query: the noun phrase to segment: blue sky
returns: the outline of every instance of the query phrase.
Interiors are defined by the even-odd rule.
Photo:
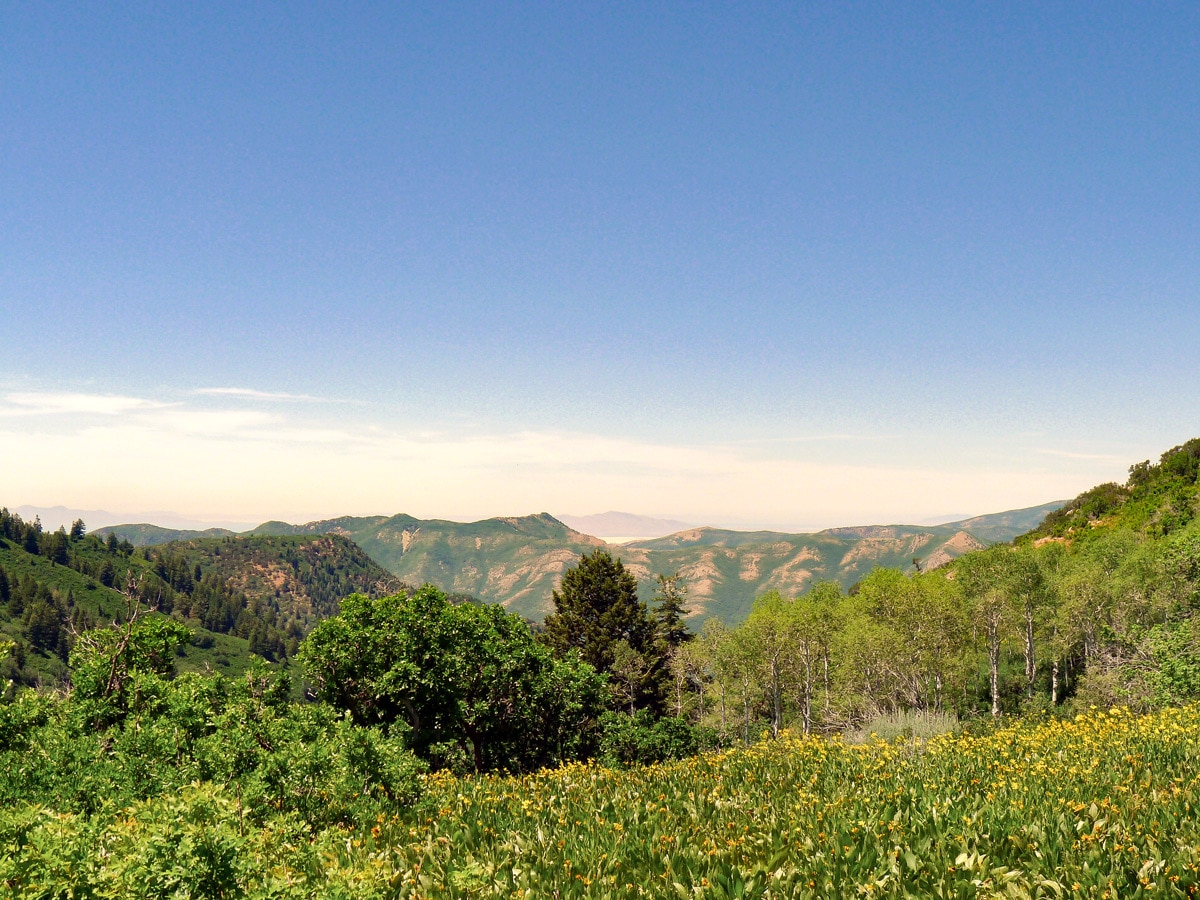
[[[464,518],[547,510],[580,514],[615,508],[735,526],[813,526],[993,511],[1072,495],[1200,432],[1195,350],[1200,323],[1200,8],[1186,4],[358,4],[350,8],[296,4],[6,6],[0,25],[0,503],[171,509],[222,520],[398,512]]]

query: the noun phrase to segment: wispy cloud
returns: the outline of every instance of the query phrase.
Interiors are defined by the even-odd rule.
[[[805,444],[829,442],[848,442],[875,443],[893,438],[891,435],[879,434],[870,435],[849,433],[824,433],[820,434],[791,436],[776,436],[738,439],[727,443],[739,445],[772,445]]]
[[[0,472],[20,472],[23,497],[0,497],[0,501],[181,509],[198,516],[315,518],[346,513],[401,513],[458,518],[568,509],[657,509],[688,520],[801,521],[830,525],[909,519],[955,509],[982,512],[1033,505],[1051,497],[1072,495],[1082,488],[1069,473],[1035,465],[981,466],[948,459],[904,465],[888,454],[853,462],[844,454],[829,460],[807,441],[723,442],[654,441],[616,435],[546,429],[406,428],[389,421],[322,416],[327,407],[259,408],[241,402],[245,389],[205,389],[208,400],[174,403],[117,395],[18,392],[0,395],[0,416],[14,410],[33,418],[0,418]],[[1104,460],[1105,456],[1051,451],[1052,455]],[[827,435],[814,440],[858,440],[857,435]]]
[[[90,415],[117,416],[134,411],[167,408],[170,404],[134,397],[106,394],[36,392],[15,392],[4,395],[4,399],[9,406],[0,408],[0,415],[14,416],[27,415]]]
[[[282,392],[270,392],[250,388],[232,387],[213,387],[196,389],[193,393],[199,395],[231,397],[269,401],[322,403],[331,401],[311,395]]]

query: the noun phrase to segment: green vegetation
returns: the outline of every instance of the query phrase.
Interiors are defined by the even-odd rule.
[[[519,779],[430,780],[428,818],[383,829],[376,843],[392,848],[390,875],[401,880],[398,896],[485,897],[673,898],[687,896],[734,898],[885,896],[889,897],[1188,896],[1198,880],[1200,828],[1193,811],[1200,795],[1194,760],[1200,748],[1200,713],[1194,707],[1137,718],[1122,711],[1084,715],[1076,721],[1024,722],[980,736],[948,735],[927,742],[853,745],[789,734],[742,749],[624,772],[580,764]],[[365,848],[342,858],[349,864],[370,858]]]
[[[425,777],[421,802],[398,813],[381,789],[347,807],[346,781],[331,764],[314,783],[312,757],[270,770],[254,797],[282,797],[285,810],[262,818],[252,795],[202,781],[131,803],[106,803],[79,813],[25,801],[7,804],[0,814],[0,879],[13,897],[479,898],[483,897],[646,898],[991,897],[1164,897],[1193,895],[1200,866],[1200,783],[1194,765],[1200,750],[1200,710],[1188,706],[1139,718],[1121,710],[1093,712],[1068,721],[1021,722],[980,736],[948,735],[920,744],[905,741],[856,745],[788,734],[741,749],[626,771],[579,763],[520,777]],[[353,814],[346,824],[305,820],[306,800],[319,790],[323,809]],[[231,701],[237,723],[268,708],[243,693]],[[403,786],[418,783],[410,770],[396,777]],[[387,775],[368,779],[371,785],[394,783]]]
[[[1073,539],[1084,538],[1088,530],[1104,525],[1123,527],[1154,537],[1166,536],[1183,528],[1195,519],[1197,510],[1197,478],[1200,471],[1200,437],[1165,452],[1157,464],[1146,461],[1130,466],[1127,484],[1106,483],[1089,490],[1047,517],[1040,527],[1025,539],[1069,536]]]
[[[603,678],[575,653],[558,660],[536,641],[526,622],[499,607],[452,603],[437,589],[427,585],[410,596],[398,595],[373,600],[357,594],[346,599],[339,615],[320,624],[305,643],[301,657],[320,699],[350,713],[359,725],[382,725],[392,733],[403,732],[409,747],[437,766],[476,771],[529,770],[591,755],[607,693]]]
[[[50,609],[64,595],[44,586],[99,583],[108,627],[92,627],[79,600],[65,635],[44,612],[7,620],[11,635],[0,652],[69,660],[69,691],[8,688],[0,705],[0,878],[13,896],[679,897],[970,896],[1188,896],[1200,889],[1197,823],[1200,701],[1200,446],[1197,440],[1131,469],[1129,483],[1087,491],[1026,538],[966,553],[942,566],[875,567],[848,587],[828,579],[801,593],[765,592],[735,628],[711,618],[698,636],[685,626],[695,602],[683,573],[659,576],[652,605],[639,598],[634,565],[592,546],[565,573],[542,632],[498,606],[454,602],[433,586],[376,597],[352,593],[295,651],[315,691],[306,703],[293,700],[288,674],[251,661],[241,677],[177,671],[198,605],[242,590],[273,591],[242,608],[270,625],[320,619],[319,593],[349,582],[322,577],[321,553],[353,547],[318,535],[216,540],[223,562],[201,561],[209,540],[142,549],[73,531],[50,535],[8,516],[3,550],[17,574],[0,582],[8,597]],[[857,541],[912,539],[860,529]],[[298,576],[284,592],[271,566]],[[128,585],[123,595],[103,586],[100,575]]]
[[[232,676],[244,672],[252,654],[276,662],[286,662],[315,623],[333,613],[340,598],[354,591],[376,594],[405,588],[396,579],[370,561],[351,541],[339,536],[208,538],[139,549],[110,531],[103,540],[79,522],[69,531],[44,532],[37,522],[29,523],[5,510],[0,510],[0,637],[14,641],[15,650],[0,667],[0,675],[18,685],[63,683],[67,677],[67,660],[74,637],[90,627],[122,618],[127,594],[192,629],[193,641],[179,650],[180,668],[193,671],[215,670]]]
[[[102,817],[129,804],[173,798],[197,782],[217,783],[239,799],[235,826],[275,821],[301,831],[398,811],[417,795],[417,776],[424,768],[398,738],[352,724],[329,707],[289,702],[287,678],[258,664],[240,679],[190,673],[172,677],[174,648],[187,638],[187,630],[169,618],[134,612],[123,626],[87,632],[71,653],[73,688],[68,696],[25,691],[0,709],[0,795],[7,811],[51,807],[59,816]]]

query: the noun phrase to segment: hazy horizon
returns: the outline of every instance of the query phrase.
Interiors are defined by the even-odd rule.
[[[1194,126],[1200,99],[1200,8],[1099,3],[1066,7],[737,5],[455,7],[439,4],[274,7],[15,8],[7,13],[1,61],[0,274],[0,503],[118,510],[181,510],[200,520],[310,519],[395,512],[465,521],[533,511],[630,509],[730,527],[930,521],[950,510],[1000,511],[1071,497],[1200,433],[1200,378],[1191,362],[1200,328],[1200,134]]]
[[[116,525],[149,524],[178,530],[203,530],[211,528],[222,528],[237,532],[249,531],[269,521],[287,521],[268,515],[249,520],[237,520],[229,518],[201,518],[170,510],[134,511],[124,513],[55,505],[20,504],[8,508],[27,519],[37,515],[46,529],[69,528],[75,519],[81,518],[89,531]],[[813,533],[832,528],[878,525],[936,526],[960,521],[978,516],[1010,511],[1006,509],[960,515],[938,516],[923,520],[905,518],[889,521],[839,521],[819,524],[790,522],[718,521],[689,523],[672,530],[651,528],[631,531],[627,534],[611,529],[575,529],[594,536],[618,542],[656,537],[687,529],[708,527],[738,531],[771,531],[785,533]],[[546,512],[570,526],[569,520],[605,514],[588,514],[581,516],[542,510],[519,513],[501,512],[483,519],[533,515]],[[670,516],[649,516],[623,511],[607,510],[605,515],[615,513],[648,520],[672,519]],[[290,521],[289,524],[304,524],[338,518],[345,514],[334,513],[310,519]],[[386,518],[410,513],[400,510],[392,513],[377,512],[362,514],[362,517],[379,516]],[[454,519],[443,516],[421,517],[469,524],[480,519]]]

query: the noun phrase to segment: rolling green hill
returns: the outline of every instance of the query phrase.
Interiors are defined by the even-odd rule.
[[[105,526],[94,530],[92,534],[105,539],[109,533],[115,533],[119,539],[126,540],[136,547],[148,546],[183,540],[232,536],[237,532],[222,528],[213,528],[202,530],[173,529],[145,523]]]

